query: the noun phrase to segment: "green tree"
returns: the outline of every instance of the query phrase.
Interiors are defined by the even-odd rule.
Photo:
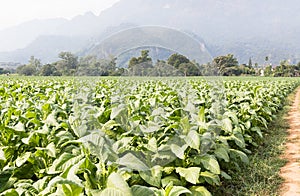
[[[269,56],[266,56],[265,58],[266,64],[269,60]]]
[[[38,72],[41,68],[42,66],[41,60],[36,58],[33,56],[31,56],[29,61],[29,65],[31,65],[35,67]]]
[[[252,68],[252,60],[250,56],[248,64],[249,68]]]
[[[180,64],[185,63],[190,63],[190,61],[186,56],[176,53],[174,54],[173,54],[168,58],[167,62],[168,64],[173,66],[178,69],[180,65]]]
[[[73,54],[70,52],[62,52],[58,55],[61,60],[57,62],[56,63],[56,68],[64,75],[75,75],[78,65],[78,57]]]
[[[264,70],[264,75],[267,76],[273,76],[273,73],[272,66],[268,65],[270,66],[266,66]]]
[[[234,58],[233,54],[229,54],[225,56],[219,56],[213,59],[213,64],[218,70],[219,74],[225,76],[232,75],[232,71],[237,69],[238,65],[238,62],[236,58]]]
[[[218,69],[210,62],[206,63],[208,64],[202,64],[200,67],[201,75],[208,76],[214,76],[218,75]]]
[[[100,74],[100,63],[98,59],[97,60],[97,56],[93,55],[90,55],[80,58],[76,73],[76,75],[85,76],[83,75],[90,76],[99,76]]]
[[[152,60],[150,56],[149,58],[149,50],[142,50],[141,52],[141,56],[137,57],[134,57],[130,59],[128,67],[129,71],[131,75],[140,76],[146,76],[150,74],[152,67],[153,69]]]
[[[32,65],[28,64],[27,65],[23,65],[16,68],[18,69],[16,70],[19,75],[31,76],[36,74],[36,67]]]
[[[17,73],[21,75],[25,75],[27,76],[34,75],[38,74],[38,72],[40,69],[42,65],[40,60],[35,58],[34,56],[31,56],[29,60],[28,64],[20,66],[17,69]]]
[[[199,76],[200,74],[200,69],[194,64],[190,62],[188,63],[181,63],[178,68],[178,70],[184,74],[184,76]]]
[[[44,64],[40,70],[40,75],[45,76],[60,76],[61,74],[54,65],[50,64],[46,64],[45,66]]]
[[[153,76],[165,77],[168,76],[183,76],[183,73],[181,72],[173,66],[169,65],[169,64],[162,60],[158,60],[152,70],[150,75]]]

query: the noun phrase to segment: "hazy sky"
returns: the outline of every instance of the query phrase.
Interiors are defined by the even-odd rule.
[[[120,0],[0,0],[0,30],[29,20],[36,19],[62,17],[69,19],[77,15],[82,14],[88,11],[92,11],[94,14],[98,15],[103,10],[111,6]]]

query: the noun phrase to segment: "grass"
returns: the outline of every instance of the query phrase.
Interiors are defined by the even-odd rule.
[[[285,148],[284,143],[285,145],[287,134],[287,130],[289,126],[285,118],[287,114],[293,98],[296,97],[294,93],[287,98],[286,105],[277,115],[277,118],[273,122],[269,124],[269,129],[264,133],[264,138],[256,149],[252,153],[249,157],[250,163],[249,165],[241,165],[241,171],[229,173],[233,179],[229,181],[225,181],[221,187],[215,187],[215,190],[211,189],[212,195],[221,196],[232,195],[236,196],[241,195],[253,196],[270,195],[274,196],[279,195],[280,187],[283,181],[279,174],[281,168],[285,165],[287,161],[281,158],[281,156]]]

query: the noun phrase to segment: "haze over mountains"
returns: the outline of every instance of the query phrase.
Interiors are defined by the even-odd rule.
[[[233,53],[238,59],[240,63],[248,63],[250,56],[253,62],[263,63],[267,55],[271,63],[278,64],[281,60],[288,59],[294,62],[300,61],[300,14],[300,2],[295,0],[266,0],[262,1],[258,0],[163,0],[156,1],[145,0],[121,0],[110,8],[104,11],[98,16],[91,13],[86,13],[68,20],[62,18],[43,20],[35,20],[7,29],[0,31],[0,62],[17,62],[26,63],[32,54],[44,63],[56,61],[59,51],[70,51],[80,55],[87,54],[106,38],[115,33],[129,28],[141,26],[162,26],[177,29],[189,33],[205,44],[212,57]]]

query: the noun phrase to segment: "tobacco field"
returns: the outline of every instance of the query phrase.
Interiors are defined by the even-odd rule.
[[[208,196],[211,188],[218,188],[223,182],[231,179],[230,173],[238,171],[241,165],[249,163],[248,156],[263,138],[270,122],[276,118],[276,114],[283,106],[285,99],[300,83],[300,79],[286,78],[168,78],[57,78],[53,77],[34,78],[2,77],[0,81],[0,195],[7,196],[49,195],[130,196],[152,195],[163,196],[177,196],[181,195]]]

